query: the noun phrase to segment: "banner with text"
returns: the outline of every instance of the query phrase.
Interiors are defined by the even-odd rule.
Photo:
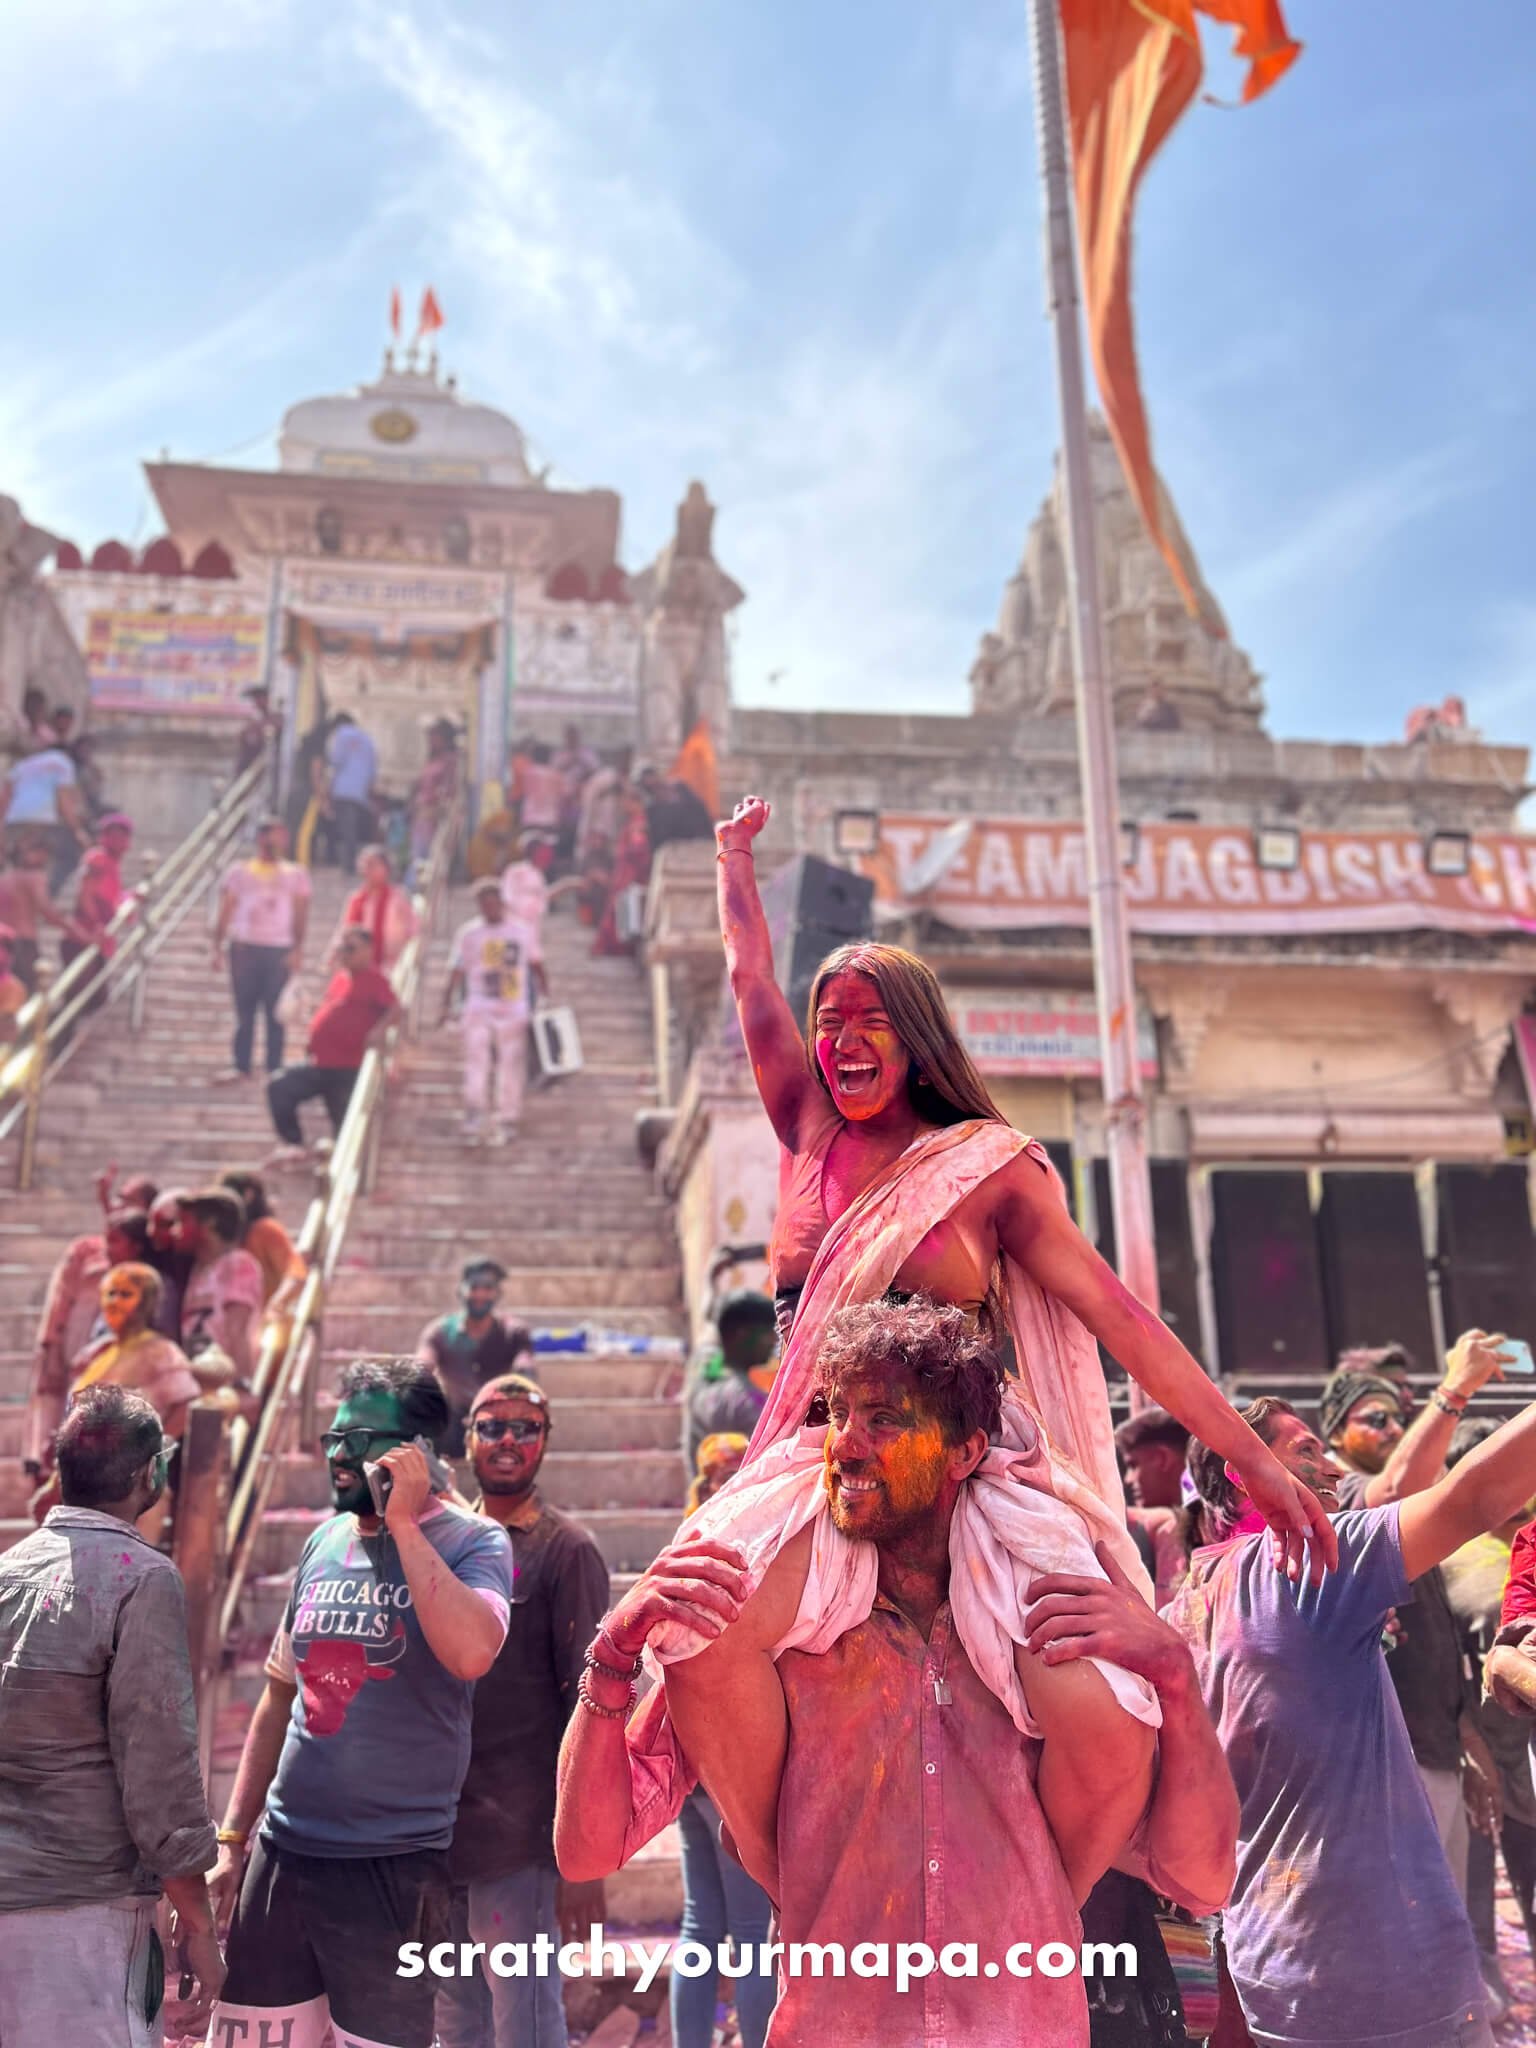
[[[1536,839],[1509,834],[1479,835],[1472,840],[1468,873],[1454,878],[1428,873],[1424,837],[1406,833],[1302,832],[1299,864],[1292,870],[1259,869],[1252,830],[1157,822],[1139,827],[1136,860],[1122,871],[1132,930],[1159,934],[1336,932],[1382,930],[1536,931]],[[894,916],[920,908],[956,928],[1005,930],[1089,926],[1086,843],[1081,824],[976,818],[968,834],[954,817],[888,815],[881,818],[879,850],[860,864],[876,885],[876,908]]]
[[[175,713],[242,714],[241,691],[263,680],[266,627],[262,615],[108,611],[90,615],[85,651],[93,704],[100,708]]]
[[[954,988],[947,997],[959,1037],[983,1074],[999,1077],[1065,1077],[1098,1076],[1101,1065],[1098,1019],[1092,992],[1061,989],[980,991]],[[1158,1071],[1155,1033],[1150,1013],[1138,1004],[1138,1056],[1142,1076],[1155,1079]]]

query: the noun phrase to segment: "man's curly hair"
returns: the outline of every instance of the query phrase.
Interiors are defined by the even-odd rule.
[[[822,1337],[817,1370],[818,1386],[825,1397],[839,1381],[873,1367],[894,1366],[911,1375],[929,1411],[938,1419],[945,1442],[955,1446],[980,1429],[991,1442],[999,1437],[1005,1369],[1001,1356],[963,1309],[941,1304],[923,1293],[899,1301],[888,1298],[842,1308],[829,1319]]]

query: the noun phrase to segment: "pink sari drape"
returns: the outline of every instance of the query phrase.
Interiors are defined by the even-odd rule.
[[[1018,1374],[1005,1391],[1001,1434],[963,1490],[952,1522],[950,1602],[957,1631],[972,1665],[1026,1735],[1036,1734],[1013,1661],[1034,1577],[1055,1571],[1103,1578],[1093,1545],[1107,1540],[1120,1564],[1151,1600],[1151,1586],[1126,1526],[1103,1377],[1094,1340],[1076,1316],[1003,1257],[995,1290],[1014,1345]],[[1065,1199],[1042,1147],[999,1121],[975,1120],[925,1134],[829,1229],[806,1282],[789,1342],[741,1470],[687,1522],[687,1531],[734,1544],[745,1554],[754,1587],[785,1544],[809,1525],[813,1531],[811,1561],[796,1621],[777,1649],[823,1650],[869,1616],[876,1589],[875,1547],[843,1536],[833,1523],[823,1481],[824,1429],[799,1427],[813,1394],[822,1333],[838,1309],[885,1295],[923,1237],[984,1182],[1026,1150],[1050,1177],[1057,1199]],[[667,1719],[659,1686],[629,1729],[634,1815],[625,1846],[626,1858],[673,1816],[693,1781]],[[1161,1722],[1156,1696],[1141,1678],[1094,1659],[1123,1708],[1153,1727]],[[697,1654],[705,1640],[689,1630],[658,1631],[647,1654],[653,1668]]]

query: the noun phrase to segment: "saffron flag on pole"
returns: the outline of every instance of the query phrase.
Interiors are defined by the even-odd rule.
[[[1279,0],[1060,0],[1078,237],[1090,350],[1104,410],[1129,486],[1191,612],[1200,613],[1198,575],[1154,469],[1134,346],[1130,266],[1131,221],[1137,189],[1150,162],[1198,92],[1203,72],[1197,17],[1202,14],[1236,28],[1235,54],[1249,65],[1242,96],[1249,103],[1269,88],[1294,62],[1302,47],[1288,33]]]
[[[424,292],[421,304],[418,323],[418,338],[427,336],[441,329],[444,324],[443,316],[433,288],[429,285]]]
[[[389,305],[389,324],[392,335],[398,340],[401,330],[401,296],[399,287],[395,286],[391,290]]]
[[[669,771],[671,779],[684,783],[700,800],[713,819],[721,815],[717,758],[708,718],[701,718],[687,736]]]

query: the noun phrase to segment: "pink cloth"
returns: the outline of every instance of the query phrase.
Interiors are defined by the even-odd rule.
[[[964,1488],[951,1525],[951,1603],[956,1631],[973,1668],[1026,1736],[1035,1734],[1013,1660],[1034,1576],[1052,1571],[1103,1577],[1093,1546],[1104,1539],[1149,1602],[1153,1591],[1126,1525],[1103,1376],[1094,1341],[1081,1322],[1010,1260],[1001,1260],[997,1291],[1015,1349],[1019,1375],[1004,1394],[1001,1435]],[[868,1617],[876,1596],[877,1558],[873,1546],[845,1538],[833,1523],[823,1484],[823,1430],[799,1428],[812,1394],[821,1333],[838,1308],[884,1295],[920,1240],[989,1177],[1027,1150],[1062,1193],[1042,1147],[999,1121],[976,1120],[925,1134],[830,1228],[807,1279],[792,1333],[742,1469],[688,1520],[687,1531],[733,1543],[745,1553],[753,1587],[784,1544],[809,1524],[814,1530],[811,1561],[796,1622],[776,1650],[823,1651]],[[630,1746],[634,1813],[625,1848],[626,1858],[675,1813],[692,1780],[669,1725],[655,1708],[637,1724]],[[1156,1695],[1141,1678],[1095,1659],[1121,1706],[1151,1727],[1161,1725]],[[660,1630],[647,1653],[652,1668],[696,1654],[705,1644],[693,1631]]]
[[[253,1334],[265,1300],[261,1267],[247,1251],[233,1247],[211,1263],[195,1270],[189,1279],[182,1299],[181,1334],[183,1344],[192,1356],[210,1343],[228,1353],[228,1316],[231,1309],[243,1306],[253,1311],[249,1328]]]
[[[902,1992],[893,1980],[784,1975],[768,2034],[768,2048],[881,2048],[913,2040],[969,2048],[1083,2048],[1089,2033],[1082,1978],[985,1976],[1018,1941],[1079,1943],[1080,1927],[1061,1857],[1035,1789],[1041,1745],[1026,1739],[972,1666],[942,1605],[928,1639],[883,1596],[869,1615],[821,1655],[788,1650],[778,1663],[790,1724],[779,1811],[779,1938],[787,1944],[837,1942],[850,1957],[861,1942],[926,1943],[936,1956],[951,1942],[975,1943],[980,1972],[974,1979],[946,1977],[939,1969]]]

